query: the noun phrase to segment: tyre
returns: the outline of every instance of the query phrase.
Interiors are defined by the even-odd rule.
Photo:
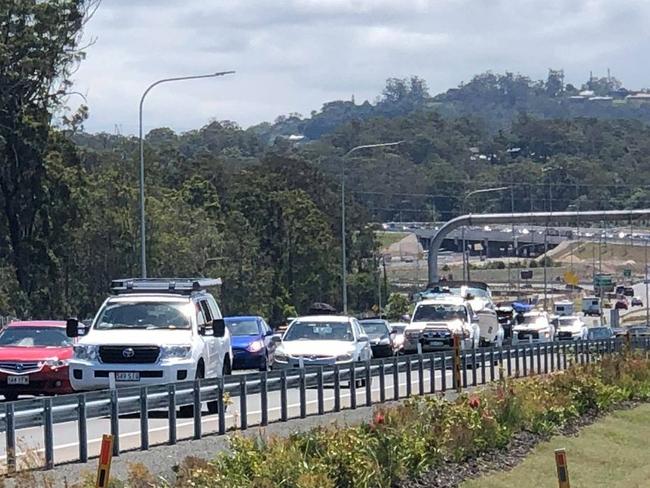
[[[217,400],[207,402],[208,412],[210,414],[215,414],[219,413],[219,404]],[[223,365],[222,369],[222,373],[223,377],[228,376],[232,373],[232,369],[230,363],[230,359],[226,358]],[[227,407],[224,403],[224,411]]]
[[[179,417],[194,417],[194,405],[184,405],[179,408]],[[195,375],[195,379],[204,379],[204,368],[203,363],[200,363]]]
[[[269,371],[270,368],[269,365],[268,355],[265,354],[263,358],[259,367],[259,371],[263,372],[264,371]]]
[[[11,402],[16,401],[18,398],[18,394],[16,393],[4,393],[4,395],[3,395],[5,400]]]

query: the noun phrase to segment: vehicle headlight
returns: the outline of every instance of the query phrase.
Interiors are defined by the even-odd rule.
[[[89,345],[82,344],[73,346],[74,356],[77,359],[89,361],[93,361],[98,359],[98,351],[99,349],[97,345]]]
[[[52,359],[47,359],[41,363],[41,364],[49,367],[53,369],[55,369],[69,365],[68,364],[68,360],[60,360],[56,358],[50,358]]]
[[[160,360],[169,359],[181,359],[186,358],[191,356],[191,345],[163,345],[161,348]]]
[[[277,362],[284,362],[284,363],[288,362],[289,356],[283,351],[275,349],[277,350],[274,353],[274,360]]]
[[[350,354],[341,354],[343,355],[339,355],[336,357],[336,361],[351,361],[352,359],[352,355]]]
[[[249,346],[245,349],[248,351],[252,353],[254,353],[258,352],[263,349],[265,345],[263,341],[261,340],[257,340],[248,345]]]

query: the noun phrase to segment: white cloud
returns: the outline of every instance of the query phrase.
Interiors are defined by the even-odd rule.
[[[381,92],[386,78],[419,75],[427,79],[432,92],[442,91],[485,70],[522,72],[536,78],[545,76],[547,68],[565,68],[569,82],[585,82],[589,71],[603,75],[608,67],[630,87],[646,86],[650,69],[644,62],[648,43],[649,4],[640,0],[573,0],[369,0],[105,0],[87,28],[88,36],[97,38],[76,76],[77,90],[87,94],[92,115],[86,129],[113,131],[116,124],[126,133],[137,132],[137,107],[142,92],[148,84],[159,78],[234,69],[238,72],[232,77],[157,86],[148,97],[145,106],[145,129],[165,125],[181,131],[197,128],[213,118],[235,120],[245,127],[292,111],[307,114],[327,101],[355,96],[357,100],[373,99]]]

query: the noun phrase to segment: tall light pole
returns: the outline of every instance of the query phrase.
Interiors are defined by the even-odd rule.
[[[342,156],[341,173],[341,228],[342,250],[342,290],[343,312],[347,315],[347,292],[346,241],[346,228],[345,223],[346,219],[345,198],[345,162],[348,157],[355,152],[360,150],[383,147],[395,146],[405,142],[403,141],[398,141],[394,142],[382,143],[375,144],[359,145],[352,148]]]
[[[143,106],[145,98],[151,89],[160,84],[168,82],[181,81],[216,77],[236,73],[233,71],[226,71],[208,74],[160,79],[148,86],[141,97],[139,107],[139,131],[140,153],[140,205],[141,261],[141,274],[142,278],[147,278],[146,255],[146,236],[145,213],[144,171],[144,151],[143,128]]]
[[[493,188],[481,189],[472,191],[465,194],[463,200],[462,209],[462,213],[466,215],[466,203],[469,197],[477,194],[493,192],[502,191],[510,189],[510,187],[495,187]],[[466,259],[465,225],[461,229],[462,244],[463,252],[463,279],[467,279],[468,282],[470,278],[469,273],[469,264]]]

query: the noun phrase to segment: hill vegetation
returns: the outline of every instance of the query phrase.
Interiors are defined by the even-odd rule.
[[[390,79],[376,102],[331,101],[305,119],[295,114],[245,129],[230,121],[213,122],[199,129],[179,134],[165,127],[148,132],[145,143],[149,275],[212,275],[224,278],[221,300],[225,313],[261,313],[275,322],[304,309],[314,300],[340,304],[340,178],[344,166],[346,179],[349,300],[352,310],[364,311],[377,303],[378,248],[371,221],[448,219],[462,211],[510,211],[514,202],[514,211],[641,207],[648,206],[650,136],[645,105],[568,101],[576,90],[555,75],[544,82],[533,82],[520,75],[486,73],[457,88],[432,98],[422,78]],[[88,107],[52,122],[63,111],[71,86],[69,78],[81,58],[79,42],[84,23],[97,4],[91,0],[59,0],[55,2],[23,2],[8,15],[13,2],[0,4],[10,22],[0,24],[0,33],[9,44],[0,54],[0,88],[0,107],[0,313],[39,317],[89,316],[104,297],[110,278],[139,275],[138,140],[129,136],[83,133]],[[391,141],[405,141],[389,149],[356,152],[344,162],[341,156],[356,145]],[[620,84],[611,78],[588,82],[594,94],[621,91]],[[463,201],[467,191],[497,185],[512,189]]]

